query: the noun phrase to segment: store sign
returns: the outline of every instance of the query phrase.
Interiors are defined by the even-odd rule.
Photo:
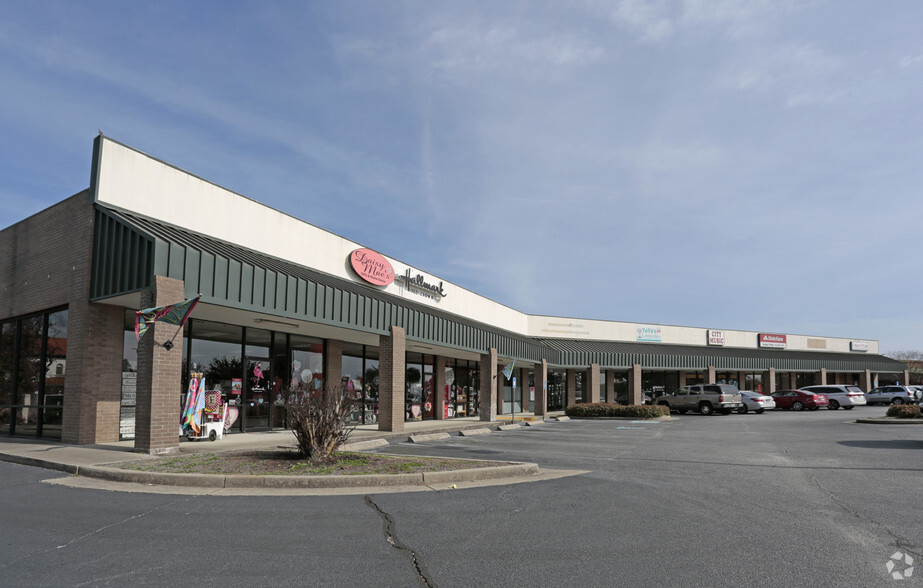
[[[404,285],[408,290],[435,300],[439,300],[447,295],[443,288],[443,282],[439,281],[438,285],[427,281],[427,278],[421,274],[412,274],[410,269],[408,268],[403,275],[396,275],[395,279]]]
[[[658,326],[638,326],[636,329],[637,337],[637,341],[652,342],[662,342],[662,328]]]
[[[725,332],[722,330],[708,330],[707,333],[708,341],[708,345],[715,346],[725,346]]]
[[[870,350],[870,346],[868,342],[852,341],[850,343],[850,350],[854,352],[866,352]]]
[[[355,250],[350,253],[349,258],[351,266],[356,273],[364,280],[372,284],[380,286],[385,286],[391,284],[395,278],[395,274],[393,269],[389,262],[380,254],[371,250],[363,248]]]
[[[766,348],[776,348],[783,349],[787,347],[787,335],[771,334],[759,334],[759,346]]]

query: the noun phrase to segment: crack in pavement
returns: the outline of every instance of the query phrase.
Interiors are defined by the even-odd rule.
[[[384,522],[383,530],[388,543],[405,554],[410,558],[421,581],[425,586],[435,588],[436,584],[430,576],[430,573],[422,560],[415,551],[404,544],[396,537],[396,523],[391,515],[382,510],[367,494],[364,498],[365,502],[381,516]]]
[[[822,485],[813,475],[810,479],[814,483],[816,487],[829,496],[830,500],[845,512],[858,519],[876,526],[892,537],[897,548],[909,554],[911,554],[919,558],[923,558],[923,553],[917,549],[913,541],[892,531],[887,525],[880,521],[871,518],[862,514],[855,509],[850,507],[843,502],[831,491]]]

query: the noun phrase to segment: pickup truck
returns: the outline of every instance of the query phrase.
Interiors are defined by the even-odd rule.
[[[683,414],[690,410],[699,412],[704,415],[710,415],[717,411],[726,415],[743,406],[742,396],[736,386],[725,384],[696,384],[698,385],[683,386],[671,394],[666,394],[659,397],[654,402],[658,405],[667,406],[670,410]]]

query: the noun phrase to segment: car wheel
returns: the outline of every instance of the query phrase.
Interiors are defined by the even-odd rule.
[[[892,399],[891,404],[896,405],[900,405],[904,404],[904,402],[902,398],[897,397]]]
[[[688,411],[688,409],[681,409],[677,411],[680,414],[686,414]]]
[[[213,442],[217,439],[217,433],[215,430],[211,430],[209,434],[209,440]]]
[[[748,412],[748,408],[745,404],[743,405],[737,409],[738,414],[745,414]]]
[[[793,403],[791,408],[796,411],[800,411],[804,409],[804,405],[801,401],[797,401]]]
[[[703,415],[707,416],[713,414],[713,408],[711,404],[706,402],[699,405],[699,412]]]
[[[840,406],[838,402],[834,400],[830,400],[828,406],[828,410],[836,410],[841,407]]]
[[[765,411],[766,410],[761,408],[754,411],[757,414],[763,414]]]

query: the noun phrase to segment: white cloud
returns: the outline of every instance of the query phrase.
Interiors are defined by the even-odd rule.
[[[923,65],[923,54],[911,56],[909,55],[902,58],[899,63],[901,68],[914,67]]]

